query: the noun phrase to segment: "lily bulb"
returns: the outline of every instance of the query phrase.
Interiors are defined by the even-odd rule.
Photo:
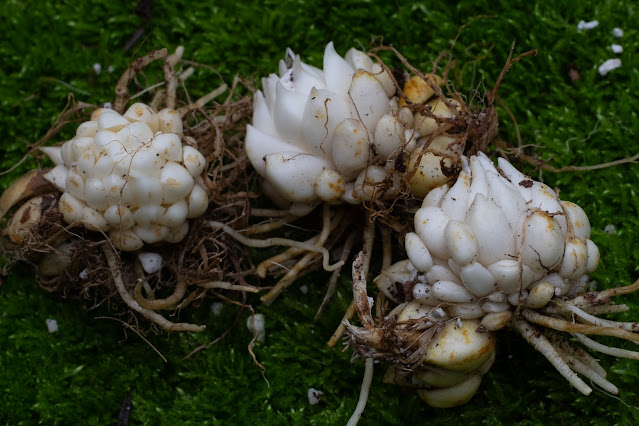
[[[405,242],[410,263],[394,266],[400,282],[417,282],[412,289],[412,298],[429,306],[446,306],[450,316],[465,319],[480,319],[487,330],[496,330],[506,325],[514,308],[519,305],[534,309],[542,308],[555,296],[570,296],[582,292],[588,284],[588,275],[598,267],[599,251],[590,238],[590,224],[584,211],[574,203],[562,201],[551,188],[522,174],[504,159],[499,159],[498,168],[482,153],[463,160],[463,168],[453,187],[444,186],[430,192],[415,215],[415,232],[407,234]],[[387,277],[381,276],[376,283],[390,297],[398,302],[400,298]]]
[[[322,70],[304,63],[288,48],[285,60],[280,60],[280,72],[263,79],[263,90],[255,93],[253,122],[247,129],[246,148],[249,159],[259,174],[265,178],[267,187],[273,198],[287,203],[313,207],[321,202],[347,202],[355,204],[377,197],[390,195],[392,189],[376,191],[382,182],[391,174],[395,157],[415,138],[411,129],[413,118],[408,108],[399,108],[395,94],[396,88],[392,79],[385,69],[361,51],[350,49],[343,58],[337,54],[331,41],[325,49]]]
[[[188,230],[187,219],[202,215],[208,207],[208,194],[201,175],[206,164],[204,156],[196,149],[184,143],[182,119],[177,111],[168,108],[157,113],[145,104],[135,103],[122,115],[110,109],[98,109],[91,115],[91,120],[83,123],[77,129],[76,136],[59,147],[41,148],[57,165],[44,176],[63,193],[60,199],[60,209],[67,223],[81,225],[88,229],[106,233],[115,247],[122,250],[131,251],[139,249],[146,243],[177,242],[184,238]]]

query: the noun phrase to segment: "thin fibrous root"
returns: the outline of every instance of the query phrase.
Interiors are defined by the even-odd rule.
[[[340,268],[332,272],[331,276],[328,283],[326,292],[322,301],[318,309],[314,318],[317,321],[319,317],[336,291],[337,282],[341,274],[342,266]],[[340,260],[346,262],[354,244],[356,239],[357,235],[356,233],[350,233],[344,245],[340,256]]]
[[[608,346],[597,342],[580,333],[572,333],[583,345],[598,352],[617,357],[639,360],[639,352],[613,347]]]
[[[173,54],[169,55],[164,62],[163,69],[166,87],[166,91],[167,95],[166,100],[166,108],[175,109],[176,99],[177,80],[176,77],[175,67],[182,57],[184,52],[184,46],[178,46]]]
[[[597,306],[582,308],[587,313],[594,315],[602,315],[607,314],[627,312],[630,308],[624,304],[619,305],[607,305]]]
[[[353,413],[346,426],[355,426],[359,421],[366,406],[368,396],[372,381],[374,369],[374,358],[367,358],[365,362],[365,372],[361,388],[359,399],[354,412]]]
[[[368,216],[365,221],[365,226],[363,232],[363,248],[361,252],[362,256],[362,263],[360,268],[358,268],[358,275],[366,280],[370,266],[370,264],[375,235],[375,225]],[[358,311],[358,295],[355,290],[355,284],[353,287],[353,300],[349,306],[342,320],[336,330],[331,337],[328,343],[328,347],[334,347],[337,342],[342,337],[346,329],[344,323],[351,319],[355,312]],[[362,319],[360,313],[360,321],[372,324],[374,323],[369,309],[369,319]],[[355,277],[353,277],[353,281],[355,281]]]
[[[356,312],[356,305],[354,300],[352,300],[345,313],[339,325],[327,343],[329,347],[333,348],[345,333],[346,325],[351,318],[353,317]]]
[[[580,378],[577,375],[563,359],[544,335],[531,324],[518,316],[513,322],[514,328],[523,336],[525,340],[546,357],[562,376],[563,376],[578,390],[585,395],[589,395],[593,390]]]
[[[233,284],[229,282],[219,281],[210,281],[212,282],[197,283],[196,285],[202,288],[207,289],[223,289],[237,291],[244,291],[252,293],[258,293],[259,289],[255,287],[245,285],[241,285]]]
[[[104,244],[102,248],[113,278],[115,286],[123,301],[133,310],[141,314],[149,320],[168,331],[183,331],[200,332],[206,329],[206,325],[198,325],[187,323],[173,323],[157,313],[148,309],[143,308],[138,304],[127,290],[124,282],[119,264],[118,257],[112,246],[108,244]]]
[[[307,254],[300,260],[285,275],[267,294],[261,297],[262,302],[268,305],[272,304],[282,291],[292,284],[307,264],[313,260],[316,256],[315,252]],[[316,246],[321,247],[328,252],[324,247],[324,245],[329,236],[331,227],[330,208],[328,204],[324,204],[323,209],[323,226],[315,244]]]
[[[300,217],[292,215],[281,218],[273,219],[266,222],[261,223],[253,225],[244,232],[247,234],[262,234],[270,232],[281,228],[291,223]]]
[[[261,262],[256,268],[256,275],[261,278],[265,278],[270,268],[274,266],[278,266],[291,259],[305,252],[307,250],[297,247],[292,247]],[[329,232],[332,232],[341,224],[343,216],[342,212],[338,212],[334,218],[330,222]],[[325,243],[317,243],[322,234],[318,234],[303,242],[306,244],[319,245],[323,246]],[[262,233],[260,232],[255,232],[255,226],[249,228],[248,233]],[[281,221],[282,226],[292,222],[292,220],[288,221],[285,217],[282,223]],[[333,271],[334,272],[341,270],[341,266],[334,271]],[[268,229],[268,231],[275,229],[276,228]],[[341,259],[342,261],[346,261],[346,259]]]
[[[609,303],[610,298],[619,295],[632,293],[639,290],[639,279],[632,284],[633,285],[616,287],[596,292],[590,292],[565,302],[583,309],[591,306],[595,306]]]
[[[158,59],[164,59],[168,54],[167,48],[153,51],[146,55],[132,62],[131,64],[123,74],[117,84],[115,92],[116,94],[116,98],[112,108],[121,115],[124,111],[124,108],[129,100],[129,96],[128,86],[132,79],[145,67],[152,62]]]
[[[338,262],[332,265],[329,264],[329,253],[327,249],[313,244],[308,244],[290,239],[274,237],[262,240],[249,238],[236,231],[230,227],[220,222],[214,221],[209,221],[209,226],[215,229],[220,229],[244,245],[255,248],[264,248],[274,246],[282,246],[297,247],[307,251],[321,253],[323,257],[323,268],[327,271],[332,271],[340,267],[344,262]]]
[[[602,377],[606,378],[607,374],[606,370],[600,365],[598,360],[591,355],[584,349],[569,342],[566,337],[562,334],[554,332],[548,332],[551,333],[551,340],[556,347],[555,341],[559,342],[564,350],[571,356],[576,358],[595,372]]]
[[[365,277],[363,269],[364,259],[364,252],[360,251],[353,262],[352,268],[353,290],[353,295],[359,317],[364,327],[370,329],[374,327],[374,323],[371,312],[371,308],[366,288],[367,283]]]
[[[639,330],[639,323],[635,322],[620,322],[599,318],[586,312],[583,310],[573,305],[565,304],[565,308],[575,315],[580,318],[586,322],[596,326],[606,327],[613,328],[617,328],[631,332]]]
[[[151,300],[144,298],[142,291],[145,281],[139,278],[134,290],[135,300],[142,308],[151,310],[164,309],[170,309],[179,303],[186,293],[186,281],[178,278],[178,280],[173,293],[168,297],[164,299],[157,299]]]
[[[189,112],[203,107],[214,99],[221,95],[228,89],[228,85],[224,83],[217,88],[201,97],[194,102],[177,109],[181,117],[186,116]]]
[[[548,331],[548,339],[560,355],[573,371],[588,378],[598,385],[607,392],[614,394],[618,394],[618,388],[606,379],[607,374],[597,361],[584,350],[573,345],[564,336],[556,332]]]
[[[605,390],[613,394],[618,394],[618,388],[578,359],[565,352],[561,347],[554,346],[557,352],[573,371],[586,377],[591,380]]]
[[[523,309],[520,314],[529,321],[536,324],[552,329],[565,332],[611,336],[620,338],[636,342],[639,342],[639,334],[632,333],[615,327],[605,327],[594,325],[590,325],[575,323],[543,315],[529,309]]]
[[[284,210],[273,209],[251,208],[251,217],[267,217],[271,218],[276,217],[299,217],[291,215],[288,209]]]

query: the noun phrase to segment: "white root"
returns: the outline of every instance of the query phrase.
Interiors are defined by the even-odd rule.
[[[617,357],[639,360],[639,352],[613,347],[608,346],[597,342],[580,333],[572,333],[583,345],[598,352]]]
[[[374,358],[367,358],[365,362],[365,372],[358,402],[354,412],[353,413],[346,426],[355,426],[360,419],[365,408],[367,402],[368,396],[372,381],[374,368]]]
[[[577,346],[572,344],[562,335],[558,335],[558,338],[562,343],[555,343],[555,340],[551,338],[551,340],[555,346],[563,343],[562,349],[566,351],[569,355],[577,359],[600,376],[606,379],[607,375],[606,370],[600,365],[597,359],[596,359],[585,350]]]
[[[570,304],[564,304],[565,308],[577,316],[581,318],[587,322],[596,326],[615,328],[617,328],[631,332],[635,331],[639,329],[639,323],[633,322],[620,322],[603,319],[590,314],[575,306]]]
[[[262,240],[249,238],[236,231],[230,227],[220,222],[214,221],[209,221],[209,225],[215,229],[221,229],[241,243],[250,247],[257,248],[264,248],[274,246],[286,246],[299,248],[303,250],[314,252],[321,253],[323,257],[323,268],[327,271],[334,271],[345,263],[341,261],[331,265],[329,263],[329,253],[326,248],[313,244],[309,244],[289,239],[274,237]]]
[[[341,274],[342,267],[341,267],[332,273],[328,283],[327,289],[323,299],[314,318],[316,321],[334,294],[337,286],[337,282]],[[340,260],[345,262],[348,258],[354,244],[356,237],[356,233],[350,233],[343,247],[342,252],[340,256]]]
[[[523,309],[520,316],[533,323],[555,330],[569,332],[575,332],[584,334],[603,335],[616,337],[636,342],[639,342],[639,334],[632,333],[615,327],[604,327],[593,325],[575,323],[543,315],[529,309]]]
[[[516,318],[513,323],[514,327],[524,338],[524,339],[545,356],[557,370],[564,377],[578,390],[585,395],[589,395],[593,390],[580,378],[576,374],[558,353],[546,337],[541,334],[534,326],[527,321],[521,318]]]
[[[285,226],[294,221],[298,217],[291,215],[282,218],[268,221],[254,225],[245,231],[248,234],[262,234],[270,232],[281,228]]]
[[[293,283],[302,270],[315,258],[316,254],[317,253],[313,252],[307,254],[298,261],[292,269],[288,271],[282,279],[265,295],[261,297],[262,302],[268,305],[272,304],[282,291]],[[321,232],[318,236],[315,245],[317,247],[321,247],[328,253],[327,249],[323,247],[330,234],[331,224],[330,211],[329,207],[326,203],[323,207],[323,227]],[[345,262],[341,261],[341,264],[335,269],[337,269]],[[327,263],[327,259],[325,259],[325,267]],[[340,262],[335,263],[339,264]]]
[[[115,286],[123,301],[133,310],[141,314],[152,322],[157,324],[167,331],[183,331],[200,332],[205,330],[206,326],[186,323],[173,323],[157,313],[142,307],[138,304],[127,290],[123,279],[118,260],[117,255],[113,248],[108,244],[103,244],[103,250],[113,278]]]
[[[206,289],[221,289],[237,291],[244,291],[252,293],[258,293],[260,289],[250,286],[233,284],[229,282],[219,281],[210,281],[212,282],[199,283],[195,284],[199,287]]]
[[[344,334],[348,321],[352,318],[356,311],[356,305],[354,300],[352,300],[345,313],[341,320],[339,325],[327,343],[330,348],[334,347]]]
[[[561,347],[555,346],[558,353],[573,371],[588,378],[605,390],[613,394],[618,394],[618,388],[603,376],[577,358],[568,353]]]
[[[139,278],[134,291],[135,300],[142,308],[151,310],[160,309],[170,309],[182,300],[186,292],[186,282],[182,279],[178,279],[178,280],[173,293],[168,297],[164,299],[152,299],[154,300],[145,299],[141,292],[145,281]]]
[[[582,309],[586,312],[593,315],[600,315],[616,313],[620,313],[628,311],[630,308],[624,304],[619,305],[607,305],[587,307]]]

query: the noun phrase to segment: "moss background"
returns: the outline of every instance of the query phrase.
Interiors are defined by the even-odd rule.
[[[537,47],[540,53],[512,67],[499,93],[517,120],[523,143],[554,166],[597,164],[638,153],[639,36],[637,7],[634,1],[519,1],[403,2],[288,0],[260,2],[183,2],[155,1],[141,40],[127,53],[122,48],[145,20],[134,13],[135,1],[95,0],[91,2],[5,0],[0,8],[0,169],[7,170],[27,151],[27,143],[37,141],[50,127],[72,93],[75,99],[98,104],[112,99],[114,86],[132,57],[156,48],[186,46],[185,58],[213,66],[217,72],[201,68],[186,84],[194,98],[239,75],[255,80],[277,69],[277,62],[289,46],[306,61],[320,66],[324,45],[332,39],[341,55],[351,46],[367,48],[373,35],[395,45],[414,65],[426,70],[439,52],[451,49],[453,39],[460,33],[451,53],[458,64],[457,87],[467,94],[470,88],[492,87],[515,40],[517,54]],[[27,267],[14,269],[0,289],[0,424],[115,424],[123,400],[132,389],[131,424],[345,424],[356,405],[364,364],[349,364],[350,354],[324,346],[348,303],[347,278],[326,314],[316,323],[311,319],[322,298],[326,274],[317,274],[306,279],[308,295],[292,287],[270,308],[254,304],[267,318],[267,342],[254,350],[267,371],[264,379],[246,351],[251,337],[243,325],[246,313],[228,338],[184,362],[182,356],[223,333],[236,315],[238,308],[226,305],[218,318],[206,307],[194,315],[209,327],[204,334],[148,336],[152,343],[168,358],[167,364],[139,338],[116,322],[97,318],[108,313],[107,307],[87,312],[76,305],[55,299],[38,289]],[[428,408],[413,395],[381,383],[382,369],[378,367],[362,424],[543,424],[638,424],[639,362],[601,356],[610,378],[621,390],[618,399],[595,389],[590,398],[577,394],[542,357],[515,335],[503,332],[500,339],[497,362],[470,403],[457,409],[443,410]],[[561,187],[562,198],[579,203],[590,216],[594,240],[602,252],[602,265],[593,276],[601,288],[630,283],[639,277],[638,165],[629,164],[603,170],[557,174],[524,169],[549,184]],[[621,43],[623,67],[601,77],[596,67],[614,55],[609,44]],[[515,143],[516,127],[501,107],[500,138]],[[36,163],[31,159],[0,178],[2,188]],[[306,395],[310,386],[325,392],[320,404],[310,406]],[[617,318],[638,318],[639,296],[623,298],[635,311]],[[590,31],[577,31],[578,21],[598,19],[600,26]],[[60,332],[47,334],[46,318],[58,319]],[[626,32],[619,40],[610,33],[615,26]],[[571,82],[568,69],[578,70],[579,79]],[[93,63],[101,63],[102,74],[92,72]],[[611,223],[617,229],[609,235],[602,230]]]

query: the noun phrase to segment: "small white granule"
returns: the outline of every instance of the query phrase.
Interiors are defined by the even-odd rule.
[[[108,109],[113,109],[113,105],[112,102],[104,102],[102,106],[103,108]]]
[[[615,226],[612,224],[607,224],[604,229],[604,233],[609,234],[613,234],[616,230]]]
[[[307,285],[303,285],[299,287],[300,292],[305,295],[307,294],[309,289]]]
[[[323,392],[315,389],[313,388],[309,388],[308,391],[308,400],[311,405],[314,405],[318,403],[322,397],[323,396]]]
[[[437,308],[433,313],[434,316],[438,318],[443,318],[445,315],[445,311],[441,308]]]
[[[107,69],[108,74],[109,73],[113,73],[114,70],[114,66],[113,65],[109,65]]]
[[[623,53],[623,48],[621,45],[617,44],[611,44],[610,48],[614,52],[612,53],[619,54]]]
[[[578,23],[577,28],[579,30],[590,30],[596,28],[599,24],[600,23],[596,20],[586,22],[582,20]]]
[[[370,295],[368,298],[369,306],[372,308],[374,304],[374,300],[372,296],[371,298]]]
[[[92,68],[96,75],[100,75],[102,70],[102,68],[101,64],[97,63],[94,63]]]
[[[464,327],[463,326],[463,324],[460,318],[457,318],[457,326],[460,328]]]
[[[623,37],[624,33],[624,32],[621,28],[615,27],[617,28],[613,28],[612,32],[613,36],[618,38]]]
[[[151,274],[159,271],[162,267],[162,256],[156,253],[151,253],[145,252],[137,255],[141,263],[144,270],[147,274]]]
[[[55,319],[46,319],[46,321],[45,322],[49,333],[55,333],[59,330],[58,323]]]
[[[210,307],[211,311],[215,316],[219,316],[220,315],[223,308],[223,303],[219,302],[213,302]]]
[[[257,333],[256,341],[262,344],[265,340],[265,318],[263,314],[259,313],[251,316],[247,319],[246,325],[248,329],[251,333]]]
[[[79,278],[82,280],[84,280],[88,278],[88,269],[86,268],[79,273]]]
[[[604,76],[609,72],[615,69],[620,68],[622,64],[620,59],[608,59],[598,67],[598,71],[600,75]]]

